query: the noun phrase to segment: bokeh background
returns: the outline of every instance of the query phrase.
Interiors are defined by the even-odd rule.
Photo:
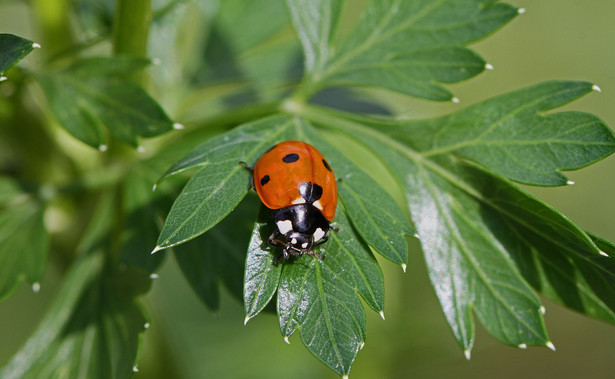
[[[613,378],[615,374],[615,326],[591,319],[565,309],[545,299],[547,328],[558,351],[553,352],[544,347],[530,347],[526,350],[501,345],[477,323],[477,334],[471,360],[467,361],[453,338],[429,281],[418,243],[411,241],[408,270],[405,274],[395,265],[381,261],[385,277],[386,301],[385,306],[386,322],[368,309],[368,338],[353,367],[350,378],[546,378]],[[466,82],[450,86],[461,104],[440,104],[410,99],[383,91],[364,91],[359,96],[382,98],[394,104],[394,112],[401,117],[427,117],[458,109],[494,95],[550,79],[575,79],[592,81],[601,87],[603,93],[592,93],[562,109],[587,111],[599,115],[611,128],[615,126],[615,2],[611,0],[514,0],[513,5],[525,8],[526,12],[494,35],[471,46],[496,68]],[[335,378],[335,374],[311,356],[301,343],[298,336],[292,336],[290,346],[282,340],[276,318],[269,314],[260,315],[243,327],[243,307],[224,291],[220,310],[215,313],[209,312],[193,293],[171,257],[165,263],[144,303],[151,316],[151,326],[146,335],[136,378]],[[582,227],[610,240],[615,241],[615,156],[568,175],[575,185],[556,188],[524,187],[559,209]],[[42,316],[58,285],[58,275],[50,264],[38,295],[26,286],[0,305],[0,365],[4,364],[26,339]],[[35,39],[35,32],[28,14],[26,2],[12,2],[9,6],[0,0],[0,32],[8,32]]]

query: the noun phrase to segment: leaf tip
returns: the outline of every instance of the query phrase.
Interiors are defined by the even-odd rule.
[[[184,125],[180,123],[174,123],[173,125],[173,129],[178,130],[182,130],[184,129]]]
[[[546,308],[544,306],[540,306],[539,311],[542,315],[545,315],[546,311]]]
[[[597,92],[600,93],[602,92],[601,88],[597,85],[596,84],[592,85],[592,90]]]
[[[283,338],[285,343],[290,344],[289,337],[290,336],[284,336],[284,338]]]
[[[407,266],[404,262],[403,264],[402,262],[401,267],[403,271],[403,273],[406,273]]]
[[[153,274],[150,274],[149,278],[153,280],[154,279],[158,279],[159,277],[160,276],[156,273],[151,273]]]
[[[548,341],[546,344],[546,348],[547,346],[550,350],[555,351],[556,351],[556,349],[554,345],[551,341]]]
[[[246,326],[248,322],[251,318],[250,316],[246,316],[244,319],[244,326]]]
[[[32,285],[32,291],[36,294],[38,294],[40,291],[40,283],[38,282],[34,282]]]
[[[156,246],[152,251],[151,254],[153,254],[163,249],[164,249],[164,248],[160,246]]]
[[[518,7],[517,12],[520,15],[525,14],[527,10],[525,9],[527,8],[519,8]]]
[[[573,181],[569,180],[565,183],[568,185],[573,185],[576,183]]]
[[[108,146],[104,144],[102,144],[98,146],[99,151],[104,152],[106,152],[108,150]]]
[[[464,354],[467,361],[468,359],[468,362],[471,358],[471,351],[470,349],[466,349],[465,351],[464,349]]]
[[[601,250],[599,250],[599,254],[606,257],[609,257],[609,255],[605,252]]]
[[[385,317],[384,312],[382,309],[379,313],[382,319],[385,320]]]
[[[494,66],[491,64],[490,63],[486,63],[484,67],[485,67],[486,70],[494,70]]]
[[[517,346],[517,347],[521,349],[525,349],[523,350],[527,349],[527,345],[524,343],[522,343]]]
[[[460,103],[460,99],[456,97],[453,97],[451,100],[453,103],[458,104]]]
[[[157,188],[158,183],[155,183],[152,187],[152,192],[155,192]]]
[[[32,48],[38,49],[41,48],[41,45],[37,43],[33,42],[32,44]]]

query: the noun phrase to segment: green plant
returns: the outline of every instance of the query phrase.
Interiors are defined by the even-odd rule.
[[[104,377],[129,376],[136,363],[141,334],[148,324],[136,299],[147,291],[167,252],[149,253],[171,247],[189,283],[212,310],[219,306],[217,283],[221,281],[245,303],[246,322],[276,301],[282,335],[287,341],[296,331],[310,352],[340,375],[347,375],[367,336],[362,300],[374,311],[384,314],[384,283],[374,252],[403,267],[408,259],[406,237],[419,237],[434,288],[457,341],[468,358],[474,342],[473,312],[492,335],[510,346],[552,345],[545,328],[541,303],[536,292],[575,310],[611,323],[615,322],[613,244],[583,230],[553,208],[525,192],[513,182],[543,186],[566,185],[567,179],[560,170],[581,168],[614,152],[614,134],[596,116],[578,112],[546,113],[598,88],[587,82],[551,81],[503,95],[438,118],[402,121],[359,115],[313,104],[312,99],[328,87],[377,86],[411,96],[438,101],[456,101],[442,84],[470,78],[486,69],[486,61],[464,46],[498,29],[519,13],[515,7],[492,1],[370,1],[359,18],[344,1],[286,2],[286,6],[267,1],[224,1],[208,29],[206,49],[200,50],[202,29],[175,19],[177,6],[195,10],[197,4],[171,1],[153,12],[149,1],[126,1],[104,8],[82,1],[76,9],[91,38],[77,42],[58,20],[48,23],[50,52],[36,69],[16,68],[6,74],[17,90],[5,102],[18,111],[5,115],[6,125],[24,124],[28,130],[3,130],[5,138],[22,142],[3,157],[0,203],[2,278],[0,298],[7,297],[24,279],[37,288],[49,250],[67,269],[58,297],[38,329],[2,372],[4,377],[64,372]],[[272,225],[249,192],[249,174],[237,162],[253,162],[271,145],[285,139],[303,139],[321,149],[342,181],[339,186],[341,208],[335,220],[338,230],[322,248],[324,261],[309,256],[274,267],[271,249],[264,243]],[[170,51],[169,44],[152,44],[150,54],[160,56],[163,75],[147,82],[146,46],[151,20],[172,24],[185,38]],[[0,70],[4,71],[32,51],[33,43],[11,35],[1,35]],[[367,172],[348,156],[347,143],[382,164],[383,172]],[[73,221],[50,234],[42,219],[62,211]],[[23,109],[37,87],[47,101],[37,114]],[[75,148],[45,115],[48,111],[65,131],[93,149]],[[142,87],[146,86],[186,127],[173,122]],[[111,50],[102,58],[92,51],[111,39]],[[84,363],[80,354],[87,346],[98,354]],[[302,46],[304,59],[303,72],[295,65]],[[299,40],[286,30],[292,25]]]

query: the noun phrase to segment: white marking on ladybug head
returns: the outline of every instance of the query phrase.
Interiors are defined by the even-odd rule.
[[[306,242],[301,245],[303,249],[306,249],[308,245],[308,243]]]
[[[294,205],[298,204],[302,204],[306,203],[306,200],[302,197],[300,197],[298,198],[294,200],[293,200],[292,204]]]
[[[323,211],[323,206],[320,201],[319,199],[318,201],[314,202],[313,205],[314,206],[321,211]]]
[[[291,240],[291,244],[294,245],[298,244],[297,243],[297,239],[296,238],[292,238]]]
[[[288,232],[292,230],[292,222],[289,220],[285,220],[281,221],[278,221],[276,224],[280,233],[283,235],[287,234]]]
[[[321,228],[318,228],[314,231],[313,236],[315,242],[318,241],[324,237],[325,233]]]

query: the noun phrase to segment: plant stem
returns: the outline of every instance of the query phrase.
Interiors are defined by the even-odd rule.
[[[56,0],[52,1],[46,0],[34,0],[33,5],[40,29],[39,33],[42,39],[39,43],[44,47],[44,55],[51,56],[69,48],[73,45],[73,35],[70,28],[70,1],[66,0]]]
[[[269,103],[252,104],[224,111],[205,119],[194,126],[194,129],[207,128],[213,128],[233,126],[237,125],[270,115],[280,110],[281,102],[271,102]]]
[[[152,17],[151,0],[117,0],[114,18],[113,37],[113,53],[116,55],[125,55],[135,57],[146,57],[147,53],[147,46],[149,30]],[[135,81],[142,85],[143,77],[143,72],[137,72],[134,77]]]

